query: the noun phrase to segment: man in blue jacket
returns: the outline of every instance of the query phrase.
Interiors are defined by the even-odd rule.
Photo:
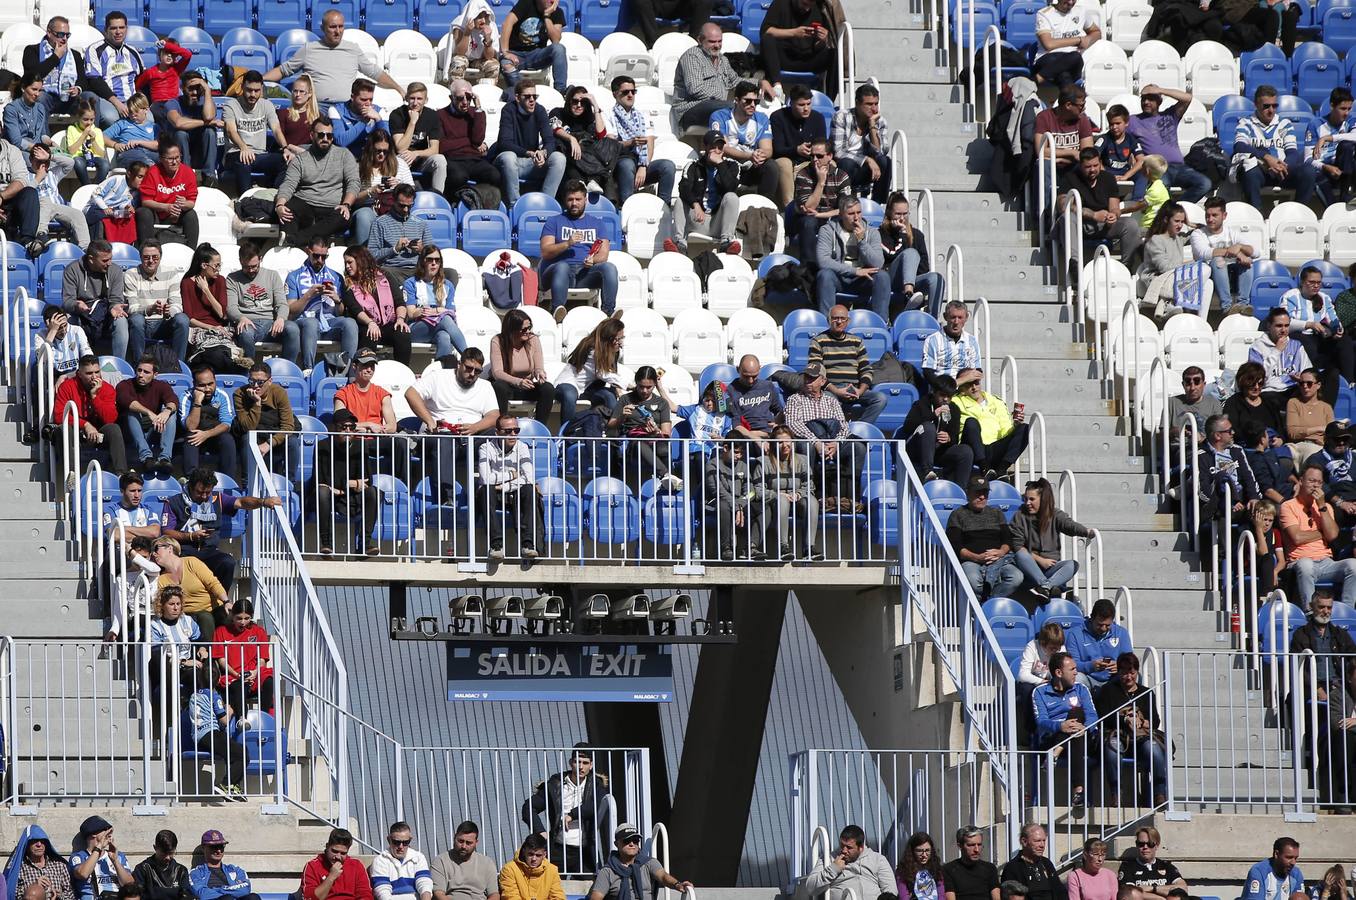
[[[1297,865],[1300,853],[1300,844],[1292,837],[1282,837],[1275,839],[1272,856],[1253,865],[1249,871],[1240,900],[1299,900],[1306,897],[1303,875]]]
[[[1066,648],[1076,662],[1077,671],[1087,677],[1093,689],[1099,688],[1117,673],[1115,660],[1121,654],[1132,650],[1130,635],[1126,629],[1115,622],[1116,611],[1113,601],[1107,598],[1101,598],[1094,603],[1090,614],[1081,627],[1070,628],[1065,635]]]
[[[241,867],[224,863],[224,855],[227,841],[221,831],[213,829],[203,833],[201,843],[204,861],[189,872],[190,885],[196,900],[259,900],[258,895],[253,891],[249,875]]]
[[[556,197],[567,163],[564,154],[558,151],[547,113],[538,103],[537,85],[521,81],[515,87],[515,101],[502,109],[498,139],[492,151],[503,180],[503,201],[510,208],[516,203],[524,186]]]
[[[1075,818],[1081,818],[1085,807],[1085,786],[1088,766],[1096,764],[1097,754],[1089,752],[1087,736],[1099,720],[1091,695],[1086,686],[1078,682],[1078,671],[1073,658],[1069,653],[1055,652],[1049,660],[1050,681],[1036,688],[1033,697],[1036,725],[1036,747],[1045,750],[1060,744],[1067,768],[1067,778],[1072,789],[1071,812]]]

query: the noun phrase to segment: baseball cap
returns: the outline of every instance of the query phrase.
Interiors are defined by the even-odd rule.
[[[640,839],[641,835],[634,825],[627,823],[623,823],[617,829],[614,834],[615,840],[620,843],[625,843],[634,839]]]
[[[333,427],[339,427],[345,424],[357,422],[357,417],[349,409],[341,409],[334,412],[331,419]]]
[[[704,148],[708,149],[718,144],[725,145],[725,138],[719,130],[711,129],[704,134],[702,143]]]
[[[814,362],[806,364],[802,370],[802,374],[808,379],[818,379],[824,375],[824,370],[822,364]]]
[[[363,349],[358,352],[354,362],[357,365],[374,365],[378,362],[378,358],[375,352],[370,349]]]
[[[1327,425],[1324,432],[1324,440],[1350,440],[1351,436],[1349,423],[1345,420],[1335,420]]]
[[[230,843],[226,839],[223,833],[219,830],[212,829],[204,832],[199,843],[204,846]]]
[[[990,491],[990,486],[989,481],[983,478],[977,477],[969,481],[967,488],[967,496],[989,495]]]
[[[85,819],[80,826],[80,835],[94,835],[108,830],[113,827],[107,820],[96,814]]]

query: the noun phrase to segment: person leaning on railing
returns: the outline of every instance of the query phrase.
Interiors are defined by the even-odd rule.
[[[671,889],[683,895],[694,887],[691,882],[681,880],[667,872],[657,860],[649,856],[641,859],[643,837],[633,824],[624,823],[615,830],[614,849],[597,873],[587,896],[587,900],[644,900],[656,896],[660,887]]]
[[[745,457],[748,442],[740,437],[727,436],[719,443],[717,451],[708,457],[705,469],[705,494],[707,510],[716,512],[721,561],[733,561],[740,544],[746,542],[748,557],[754,561],[765,561],[763,509],[766,503],[761,483],[756,479]]]

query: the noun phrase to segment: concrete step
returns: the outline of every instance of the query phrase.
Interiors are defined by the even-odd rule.
[[[125,803],[107,802],[92,810],[88,804],[78,806],[47,804],[42,807],[40,816],[10,815],[0,818],[0,841],[12,847],[26,826],[40,822],[52,834],[68,835],[77,833],[81,822],[95,810],[114,826],[116,839],[130,847],[135,846],[141,855],[128,854],[132,861],[139,861],[149,846],[149,838],[159,827],[172,827],[181,839],[181,860],[187,864],[192,843],[207,829],[220,829],[230,841],[228,860],[243,865],[238,857],[244,854],[258,854],[260,859],[272,854],[305,853],[308,860],[322,847],[330,826],[289,812],[279,815],[262,815],[263,802],[251,799],[245,802],[219,803],[215,801],[203,804],[187,802],[176,804],[170,817],[134,815],[132,806],[140,800]],[[301,865],[291,870],[292,889],[296,888]],[[256,869],[246,868],[254,878]]]
[[[1061,321],[1056,317],[1042,316],[1034,321],[1019,321],[1008,313],[1015,308],[1009,304],[994,305],[990,300],[991,314],[1003,323],[1001,328],[995,327],[992,342],[996,351],[1001,345],[1006,353],[1012,353],[1020,358],[1039,346],[1047,344],[1078,351],[1085,359],[1087,354],[1087,344],[1072,342],[1072,330],[1069,324]]]
[[[1101,473],[1116,473],[1133,474],[1143,471],[1144,463],[1141,458],[1125,455],[1126,451],[1121,448],[1109,448],[1105,455],[1089,458],[1063,445],[1063,440],[1056,438],[1048,438],[1049,447],[1047,456],[1049,471],[1073,470],[1077,475],[1079,468],[1085,472],[1092,468]],[[1113,442],[1121,438],[1112,438]]]
[[[1009,326],[1018,327],[1029,325],[1057,325],[1056,336],[1060,335],[1059,327],[1063,329],[1063,340],[1071,340],[1072,328],[1068,321],[1070,311],[1062,304],[1048,301],[1044,304],[1018,303],[1008,302],[1007,298],[1002,296],[988,299],[994,323],[1001,323],[1003,327],[996,330],[994,338],[999,339],[1004,330]]]
[[[973,263],[966,268],[966,285],[967,301],[977,297],[998,298],[1011,303],[1025,302],[1038,303],[1050,303],[1057,299],[1057,287],[1052,283],[1046,285],[1046,273],[1042,266],[1005,258],[1000,255],[999,259],[991,261],[979,253],[977,248],[972,248]]]
[[[58,504],[50,500],[38,499],[25,499],[18,502],[0,502],[0,521],[14,521],[27,522],[35,520],[54,520],[59,512]],[[3,490],[0,490],[0,497],[7,501],[8,499]]]
[[[1064,377],[1048,375],[1035,371],[1036,366],[1028,367],[1019,363],[1018,368],[1020,395],[1031,411],[1040,411],[1045,415],[1055,412],[1067,415],[1085,414],[1104,416],[1112,412],[1110,402],[1102,397],[1100,384],[1082,377]],[[1041,398],[1050,398],[1049,408],[1043,408],[1037,401]],[[1063,362],[1065,368],[1071,367],[1068,362]],[[996,359],[1002,357],[995,352]]]
[[[1150,588],[1183,590],[1194,587],[1198,589],[1202,586],[1202,575],[1194,568],[1194,560],[1185,558],[1179,551],[1163,552],[1129,552],[1109,554],[1104,564],[1104,583],[1109,593],[1114,586],[1125,585],[1136,591]]]
[[[1058,435],[1061,440],[1066,436],[1075,437],[1079,436],[1094,437],[1120,435],[1121,423],[1117,416],[1092,414],[1082,415],[1051,414],[1042,410],[1042,414],[1045,420],[1048,435],[1053,436]],[[1027,386],[1023,382],[1022,387],[1023,399],[1028,395]],[[1037,400],[1033,396],[1032,403]]]
[[[1015,215],[1023,215],[1019,209],[1007,203],[996,193],[980,191],[963,191],[933,188],[934,208],[940,212],[944,210],[958,210],[968,212],[979,210],[988,210],[1009,212]],[[915,188],[911,183],[911,189],[918,190],[931,185],[920,184]]]
[[[143,746],[140,724],[134,716],[136,704],[124,699],[120,702],[104,698],[82,700],[80,713],[69,710],[46,713],[40,703],[33,710],[22,699],[13,739],[15,753],[22,758],[39,759],[63,758],[102,759],[108,756],[141,756]]]
[[[941,197],[977,198],[977,194],[941,192],[934,190],[932,194],[936,220],[934,224],[939,233],[945,229],[952,228],[970,235],[981,229],[990,230],[1015,244],[1024,241],[1030,245],[1030,234],[1022,229],[1022,215],[1018,212],[991,207],[987,202],[975,199],[968,203],[955,202],[948,204],[942,203]],[[918,210],[911,210],[911,218],[918,219],[922,213]],[[911,184],[911,188],[915,193],[928,185],[922,184],[915,186]]]
[[[943,261],[945,250],[953,244],[963,248],[982,244],[986,250],[986,261],[989,253],[1001,254],[1003,258],[1011,257],[1025,266],[1040,264],[1039,250],[1021,237],[1022,233],[1010,230],[998,225],[986,224],[981,220],[973,223],[956,223],[951,221],[948,213],[937,213],[938,223],[928,244]]]
[[[1095,380],[1097,373],[1094,361],[1085,358],[1077,360],[1061,360],[1025,359],[1020,362],[1018,368],[1019,375],[1025,376],[1022,380],[1032,379],[1045,381],[1062,379],[1068,381],[1085,382],[1087,386],[1096,390],[1101,390],[1101,383]]]
[[[7,507],[10,513],[6,518],[19,518],[16,514],[22,512],[25,517],[43,515],[41,504],[50,503],[54,498],[50,486],[45,483],[26,479],[0,483],[0,506]]]
[[[39,543],[23,540],[0,540],[0,559],[23,561],[22,566],[10,566],[0,569],[0,578],[14,578],[29,579],[50,577],[61,578],[76,577],[79,567],[74,546],[68,542],[55,540]]]
[[[116,696],[122,679],[127,676],[129,661],[120,658],[114,646],[100,643],[74,643],[63,640],[25,642],[16,648],[14,663],[16,696],[20,698],[51,695],[59,696],[62,691],[109,697]]]
[[[1141,503],[1151,499],[1154,505],[1151,509],[1158,510],[1157,477],[1145,474],[1133,476],[1122,474],[1091,472],[1085,471],[1076,475],[1079,492],[1080,505],[1084,497],[1136,495],[1137,501]]]
[[[1117,553],[1130,551],[1143,552],[1161,552],[1166,551],[1183,552],[1190,551],[1190,537],[1182,532],[1168,532],[1116,529],[1097,524],[1097,529],[1101,538],[1104,551],[1108,553]]]
[[[58,636],[64,638],[98,638],[102,636],[101,618],[104,612],[102,603],[93,599],[84,599],[78,596],[81,586],[76,579],[54,579],[38,583],[19,581],[5,581],[5,618],[3,630],[6,635],[16,638],[37,638]],[[38,590],[49,590],[58,595],[39,600]],[[15,585],[27,585],[23,591],[12,590]]]
[[[0,542],[18,541],[29,542],[41,542],[66,541],[69,536],[69,526],[65,523],[48,516],[29,519],[0,519]]]

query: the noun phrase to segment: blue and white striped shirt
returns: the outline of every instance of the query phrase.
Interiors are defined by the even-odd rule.
[[[104,40],[86,49],[86,74],[93,78],[101,78],[108,83],[115,97],[124,102],[136,91],[135,80],[144,67],[139,51],[125,44],[119,48],[112,47]]]
[[[958,340],[953,340],[943,332],[939,331],[927,336],[923,346],[922,368],[930,369],[939,374],[945,374],[954,378],[958,371],[963,368],[978,368],[981,364],[980,346],[974,335],[964,332]]]
[[[1253,115],[1238,121],[1234,139],[1234,145],[1242,143],[1258,149],[1264,149],[1271,155],[1283,160],[1288,152],[1297,149],[1297,142],[1291,121],[1278,116],[1268,125],[1264,125]]]
[[[648,164],[648,143],[644,139],[653,134],[648,114],[635,108],[627,110],[619,104],[614,106],[608,117],[608,125],[612,137],[622,142],[635,138],[642,139],[636,144],[635,149],[638,164],[643,166]]]
[[[416,897],[433,892],[433,883],[427,859],[419,850],[409,847],[403,859],[396,859],[387,849],[373,860],[369,873],[376,900],[389,900],[393,897]]]
[[[1320,299],[1319,308],[1315,310],[1312,300],[1303,297],[1299,288],[1293,288],[1281,296],[1280,305],[1284,306],[1292,321],[1292,328],[1295,323],[1317,322],[1326,325],[1333,325],[1335,333],[1341,333],[1342,328],[1332,300],[1325,292],[1320,291],[1316,296]]]

